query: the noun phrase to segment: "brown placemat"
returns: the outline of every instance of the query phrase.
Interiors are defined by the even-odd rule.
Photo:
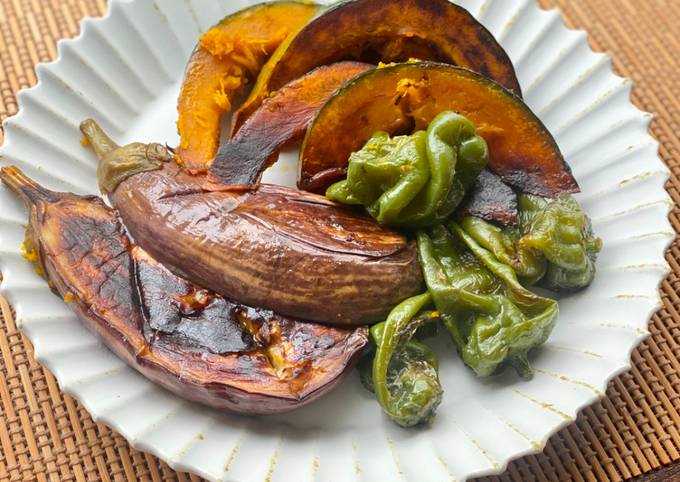
[[[650,480],[680,480],[677,464],[660,471],[656,470],[680,460],[680,294],[680,243],[675,243],[666,256],[674,272],[662,285],[664,307],[650,322],[651,337],[633,353],[633,369],[610,383],[606,399],[584,410],[575,423],[552,437],[543,454],[525,457],[512,463],[504,476],[485,480],[516,481],[619,481],[650,473]],[[31,344],[17,331],[6,304],[1,304],[0,329],[0,481],[139,480],[200,480],[174,471],[154,457],[132,449],[123,438],[101,424],[96,424],[77,401],[61,393],[53,376],[33,360]],[[677,133],[680,127],[680,0],[540,0],[545,7],[561,6],[568,25],[589,31],[594,49],[612,51],[618,73],[635,80],[633,101],[643,109],[657,114],[651,130],[661,142],[661,154],[674,173],[668,188],[676,204],[680,201],[680,140]],[[35,83],[34,64],[55,58],[57,39],[77,34],[79,18],[104,14],[106,0],[0,0],[0,115],[2,119],[16,112],[16,92]],[[675,227],[680,226],[677,207],[670,217]]]

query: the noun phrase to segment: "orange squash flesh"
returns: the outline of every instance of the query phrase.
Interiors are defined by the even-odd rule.
[[[178,102],[178,119],[177,124],[180,141],[176,154],[176,160],[190,172],[197,173],[205,171],[215,155],[219,144],[221,115],[232,110],[232,103],[251,79],[255,78],[262,66],[279,45],[290,33],[300,28],[317,12],[319,7],[315,4],[290,1],[261,4],[248,8],[226,18],[203,35],[188,63]]]
[[[309,125],[319,110],[333,93],[354,77],[371,69],[372,65],[356,62],[340,62],[327,66],[323,66],[292,82],[264,101],[262,105],[248,120],[235,136],[221,147],[210,169],[211,179],[233,189],[245,189],[255,187],[265,169],[275,162],[281,150],[286,146],[302,140]]]
[[[232,134],[236,132],[245,121],[257,108],[266,96],[316,67],[343,60],[358,60],[372,63],[385,62],[403,62],[412,58],[454,64],[481,73],[520,95],[521,91],[510,59],[491,34],[465,9],[445,0],[349,0],[329,9],[309,22],[298,32],[281,45],[264,67],[250,96],[235,115]]]
[[[402,133],[425,128],[439,112],[451,110],[465,115],[477,126],[478,132],[488,143],[490,155],[489,168],[502,178],[504,182],[527,193],[548,197],[578,191],[578,186],[549,131],[521,100],[499,85],[474,72],[454,66],[429,62],[418,62],[389,66],[368,72],[356,78],[335,94],[321,110],[308,130],[301,152],[299,188],[315,192],[323,192],[333,182],[344,176],[350,154],[360,149],[376,131],[387,131],[393,134]]]

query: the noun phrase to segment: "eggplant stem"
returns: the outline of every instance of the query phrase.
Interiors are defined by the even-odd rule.
[[[101,161],[109,154],[120,147],[104,131],[94,119],[87,119],[80,123],[80,129],[94,151],[97,157]]]
[[[148,144],[135,142],[122,147],[115,143],[93,119],[87,119],[80,124],[80,129],[99,160],[97,171],[97,176],[101,192],[106,194],[113,193],[119,184],[131,176],[144,172],[161,169],[164,162],[169,162],[173,157],[172,153],[165,147],[157,143]]]
[[[60,195],[53,191],[46,189],[28,177],[16,166],[5,166],[0,169],[0,179],[6,186],[20,197],[27,207],[35,206],[41,201],[50,203],[55,202],[60,199]]]

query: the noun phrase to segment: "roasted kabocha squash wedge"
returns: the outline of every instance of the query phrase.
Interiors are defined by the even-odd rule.
[[[288,84],[271,97],[265,100],[261,106],[248,120],[235,136],[221,147],[217,156],[210,169],[210,173],[215,180],[230,188],[253,188],[258,182],[264,170],[275,162],[281,149],[292,143],[301,141],[305,134],[306,130],[318,111],[333,93],[354,77],[372,68],[372,65],[356,62],[339,62],[328,66],[323,66]]]
[[[278,46],[291,32],[296,31],[318,11],[319,7],[311,2],[282,1],[254,5],[225,18],[202,36],[188,63],[178,102],[178,129],[180,144],[176,154],[177,160],[190,171],[205,171],[217,152],[220,136],[221,115],[232,110],[232,104],[236,97],[242,93],[246,83],[255,78],[265,62]]]
[[[202,290],[173,274],[138,247],[132,245],[114,212],[98,198],[49,191],[34,183],[15,168],[5,167],[0,172],[0,179],[23,199],[31,211],[26,244],[29,251],[37,253],[37,262],[58,295],[65,299],[84,324],[121,358],[148,378],[182,397],[216,408],[251,414],[269,414],[289,411],[316,400],[332,389],[353,366],[368,339],[367,328],[346,329],[330,327],[280,316],[270,311],[252,308],[227,300],[207,290]]]
[[[362,148],[375,132],[384,131],[393,134],[409,133],[425,128],[442,111],[455,111],[466,117],[477,126],[477,134],[485,139],[489,149],[489,169],[501,177],[505,183],[527,193],[550,198],[578,191],[578,186],[553,137],[541,122],[519,98],[498,84],[472,71],[449,65],[431,62],[409,62],[372,70],[357,77],[333,95],[316,116],[306,135],[301,152],[299,188],[314,192],[324,192],[330,184],[345,175],[350,155]]]
[[[328,9],[309,22],[280,46],[265,65],[249,98],[235,114],[232,133],[236,132],[267,96],[316,67],[343,60],[359,60],[373,63],[384,62],[403,62],[412,58],[448,63],[468,68],[492,79],[519,95],[521,91],[510,59],[492,35],[465,9],[447,0],[348,0]]]
[[[209,287],[227,298],[290,316],[331,324],[359,325],[382,320],[396,304],[420,291],[423,283],[414,242],[399,233],[379,225],[371,219],[332,203],[324,197],[280,186],[262,185],[255,191],[208,191],[204,189],[206,176],[190,176],[172,161],[164,147],[157,144],[133,144],[123,147],[116,146],[92,120],[81,124],[81,129],[100,159],[98,174],[100,185],[136,242],[167,267],[198,285]]]

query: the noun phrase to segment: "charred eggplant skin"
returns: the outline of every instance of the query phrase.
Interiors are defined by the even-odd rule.
[[[268,414],[286,412],[316,400],[334,387],[351,368],[367,342],[368,334],[366,328],[346,329],[329,327],[282,317],[271,312],[232,303],[211,293],[197,292],[195,287],[174,275],[138,247],[133,248],[114,212],[98,198],[49,191],[36,184],[16,169],[4,167],[0,171],[0,179],[21,197],[30,209],[27,242],[37,255],[40,266],[57,294],[65,299],[87,328],[96,334],[112,351],[145,376],[184,398],[216,408],[251,414]],[[183,329],[168,324],[194,309]],[[255,327],[252,336],[238,329],[245,321]]]
[[[421,275],[414,243],[395,233],[379,226],[371,220],[340,208],[320,197],[277,186],[262,185],[255,193],[204,192],[194,177],[185,175],[174,164],[168,164],[161,170],[141,173],[122,182],[109,197],[136,241],[160,261],[178,273],[203,286],[208,286],[223,295],[247,304],[264,307],[291,316],[333,324],[364,324],[382,319],[394,304],[418,291],[421,285]]]
[[[190,176],[172,162],[165,162],[161,169],[141,172],[125,179],[108,196],[135,241],[160,262],[178,274],[201,286],[207,286],[224,296],[248,305],[259,306],[289,316],[328,324],[360,325],[383,320],[395,305],[421,291],[423,284],[415,243],[399,233],[379,225],[368,217],[337,205],[321,196],[279,186],[263,185],[251,192],[209,191],[204,190],[205,177]],[[95,148],[105,135],[90,121],[80,127]],[[127,156],[127,147],[115,149],[100,157],[104,163],[116,163]],[[138,153],[138,145],[132,144],[134,153]]]

